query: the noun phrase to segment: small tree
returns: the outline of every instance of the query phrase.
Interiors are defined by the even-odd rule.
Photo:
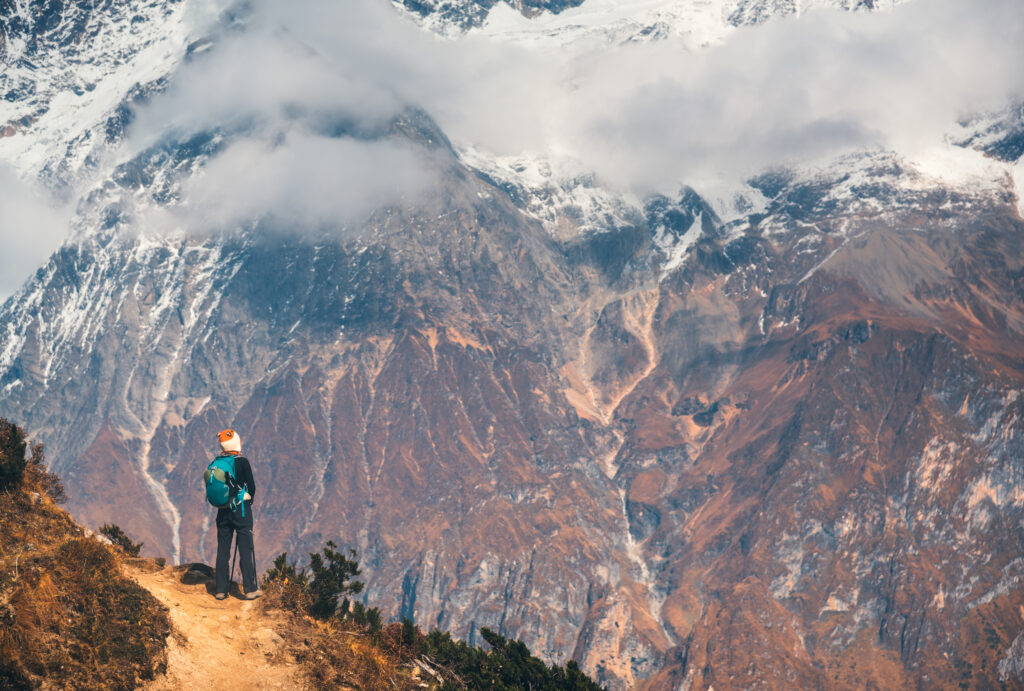
[[[350,611],[344,614],[344,618],[360,627],[364,628],[375,640],[382,631],[382,618],[378,607],[367,608],[361,601],[356,601],[352,603]]]
[[[286,582],[290,581],[299,583],[304,587],[307,583],[308,579],[304,571],[298,570],[295,562],[288,562],[287,558],[288,552],[283,552],[276,557],[273,562],[273,567],[267,570],[264,577],[263,581],[273,581],[280,580]]]
[[[58,503],[67,502],[67,496],[60,478],[47,470],[45,464],[44,445],[40,443],[29,446],[24,429],[5,418],[0,418],[0,490],[20,484],[25,481],[35,486]],[[26,458],[26,450],[30,450],[30,456]]]
[[[24,430],[14,423],[4,418],[0,418],[0,490],[16,485],[21,482],[26,464],[26,450],[27,446]]]
[[[109,539],[129,556],[134,557],[138,557],[144,543],[134,543],[122,529],[117,524],[104,524],[98,531]]]
[[[274,559],[273,566],[264,576],[264,584],[279,593],[282,605],[296,611],[305,611],[315,618],[328,619],[334,616],[351,619],[374,630],[380,628],[380,615],[376,608],[368,609],[358,602],[355,611],[347,595],[360,593],[365,585],[353,579],[360,574],[355,550],[349,550],[350,559],[341,553],[333,541],[328,541],[320,553],[310,553],[310,563],[308,569],[299,569],[295,563],[288,561],[286,552],[280,554]]]
[[[328,541],[320,554],[310,552],[310,569],[312,577],[309,583],[309,590],[311,597],[310,614],[315,617],[325,619],[335,615],[344,616],[349,612],[350,604],[347,594],[359,594],[365,586],[362,582],[351,580],[360,574],[355,550],[349,549],[351,560],[337,550],[337,545],[332,541]],[[344,598],[339,608],[339,600]]]

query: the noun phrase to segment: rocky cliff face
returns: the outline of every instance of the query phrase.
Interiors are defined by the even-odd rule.
[[[470,164],[423,113],[409,109],[368,136],[408,145],[431,156],[436,184],[429,198],[386,206],[355,228],[298,234],[269,222],[209,236],[125,233],[139,207],[173,201],[175,180],[201,168],[232,136],[223,132],[167,141],[117,165],[80,203],[77,233],[0,312],[0,414],[24,419],[66,481],[74,514],[89,525],[120,522],[151,551],[183,560],[210,560],[212,514],[198,487],[216,432],[229,425],[240,432],[259,483],[257,556],[263,566],[282,549],[302,554],[331,539],[358,549],[370,603],[471,639],[482,625],[520,637],[537,653],[562,662],[570,656],[610,686],[662,688],[991,686],[1020,681],[1022,469],[1024,242],[1011,180],[954,188],[885,155],[849,158],[822,173],[776,172],[752,180],[747,195],[759,202],[726,223],[694,190],[649,199],[624,213],[587,215],[571,207],[539,208],[543,197]],[[64,160],[64,154],[19,139],[19,161]],[[119,104],[145,93],[125,86]]]

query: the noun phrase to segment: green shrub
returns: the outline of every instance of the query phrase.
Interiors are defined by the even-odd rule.
[[[357,602],[354,606],[347,596],[360,593],[365,585],[361,582],[353,580],[360,572],[355,551],[349,549],[350,559],[337,550],[337,545],[332,541],[328,541],[320,553],[310,553],[310,567],[301,569],[287,559],[287,552],[279,554],[274,560],[273,567],[266,572],[263,579],[264,585],[277,596],[282,606],[324,620],[334,617],[351,620],[374,631],[380,629],[380,614],[375,608],[369,609]]]
[[[422,654],[448,674],[443,689],[469,689],[486,688],[501,691],[529,688],[539,691],[600,691],[601,687],[582,672],[574,661],[570,661],[563,667],[555,665],[549,666],[531,654],[527,646],[520,641],[508,639],[487,628],[481,628],[480,632],[490,649],[486,650],[452,639],[448,632],[433,631],[424,638],[421,647]]]
[[[368,608],[361,602],[355,601],[347,613],[342,614],[343,618],[366,630],[375,640],[378,639],[382,629],[382,620],[380,611],[377,607]]]
[[[262,580],[262,587],[266,594],[265,603],[294,613],[307,614],[309,610],[310,598],[308,588],[308,577],[303,570],[297,569],[295,563],[287,560],[288,552],[280,553],[274,560],[273,567],[266,572]]]
[[[322,555],[317,553],[310,553],[310,565],[311,577],[309,588],[312,600],[310,607],[310,614],[317,618],[325,619],[335,615],[345,616],[349,612],[350,603],[346,595],[360,593],[365,585],[361,582],[350,580],[360,574],[355,551],[350,549],[351,560],[337,550],[337,545],[332,541],[328,541],[322,551]],[[339,598],[344,598],[340,605]]]
[[[67,499],[66,492],[60,479],[57,475],[48,471],[45,466],[44,445],[40,443],[29,446],[24,430],[16,424],[4,418],[0,418],[0,490],[19,485],[26,480],[53,499],[56,503],[64,503]],[[30,450],[30,456],[26,457],[26,450]]]
[[[0,418],[0,490],[20,484],[27,463],[26,454],[27,445],[24,430],[5,418]]]
[[[369,655],[365,649],[345,648],[328,634],[314,642],[310,654],[302,659],[318,688],[336,688],[343,680],[347,685],[358,679],[357,687],[378,689],[378,682],[389,677],[382,660],[390,660],[389,666],[421,658],[438,670],[444,680],[442,690],[491,688],[495,691],[530,689],[538,691],[600,691],[601,687],[583,673],[573,660],[563,666],[549,666],[534,656],[523,642],[506,638],[486,628],[479,630],[488,648],[475,647],[453,639],[449,633],[436,630],[425,636],[410,619],[383,625],[379,609],[367,607],[360,601],[350,602],[347,596],[362,592],[364,584],[353,579],[360,574],[355,550],[349,550],[349,558],[341,553],[334,542],[328,541],[320,553],[311,553],[308,570],[288,561],[286,552],[278,555],[263,579],[268,604],[338,624],[342,630],[361,629],[384,655]],[[363,671],[353,672],[354,658],[361,656],[357,667]]]
[[[291,581],[300,582],[304,585],[308,585],[308,579],[304,571],[297,569],[295,562],[288,562],[287,558],[288,552],[283,552],[276,557],[273,562],[273,567],[267,570],[264,576],[264,582],[273,581]]]
[[[112,543],[118,547],[127,555],[131,557],[138,557],[144,543],[134,543],[122,529],[117,524],[104,524],[98,532],[110,539]]]

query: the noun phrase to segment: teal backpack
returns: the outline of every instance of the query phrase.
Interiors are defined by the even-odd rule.
[[[218,508],[229,508],[233,510],[240,505],[244,517],[244,504],[245,486],[237,482],[235,475],[235,456],[230,454],[216,457],[210,464],[204,474],[204,480],[206,496],[209,503]]]

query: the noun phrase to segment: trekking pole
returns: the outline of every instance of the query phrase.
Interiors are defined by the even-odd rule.
[[[238,549],[237,538],[235,544],[235,549],[234,556],[232,560],[231,569],[229,573],[229,582],[228,587],[229,591],[233,581],[235,565],[238,559]]]

